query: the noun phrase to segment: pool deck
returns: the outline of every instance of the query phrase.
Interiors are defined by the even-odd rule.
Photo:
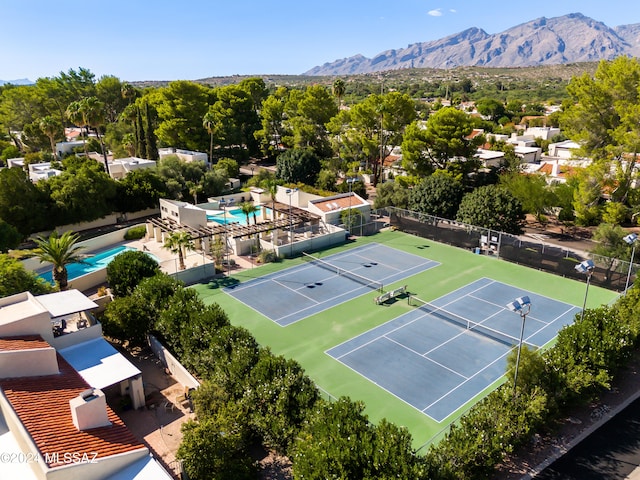
[[[153,239],[146,239],[124,242],[121,244],[143,251],[147,251],[157,257],[162,271],[168,274],[179,272],[178,257],[163,247],[163,244]],[[196,251],[188,251],[185,260],[185,264],[186,268],[192,268],[204,265],[210,265],[214,262],[209,256],[203,256],[202,252]],[[229,258],[235,261],[237,267],[233,270],[252,268],[251,260],[247,257],[230,254]]]

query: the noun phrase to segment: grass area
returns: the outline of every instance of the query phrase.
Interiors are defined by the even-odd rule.
[[[230,278],[193,286],[206,304],[217,302],[227,312],[232,324],[249,329],[261,345],[267,346],[276,354],[297,360],[319,387],[334,397],[346,396],[364,402],[369,419],[376,424],[384,417],[398,425],[406,426],[413,436],[415,449],[439,438],[449,424],[500,383],[496,383],[443,422],[436,422],[326,354],[326,350],[399,316],[413,308],[401,299],[384,306],[376,306],[372,300],[378,293],[373,291],[285,327],[280,326],[222,291],[221,287],[231,282],[244,281],[302,263],[303,259],[297,258],[242,271]],[[385,291],[407,284],[410,292],[424,300],[431,301],[480,278],[486,277],[564,302],[581,307],[585,293],[585,283],[565,278],[427,240],[400,232],[386,231],[373,236],[359,239],[342,246],[323,251],[322,257],[372,242],[376,242],[439,262],[441,265],[393,284],[385,285]],[[611,303],[619,294],[593,285],[589,289],[587,308]],[[514,313],[514,321],[521,321]]]

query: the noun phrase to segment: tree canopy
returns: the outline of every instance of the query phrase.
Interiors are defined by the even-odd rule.
[[[464,195],[459,207],[456,219],[461,222],[502,232],[517,234],[522,233],[522,224],[525,218],[521,203],[504,188],[493,185],[486,185],[478,188]]]

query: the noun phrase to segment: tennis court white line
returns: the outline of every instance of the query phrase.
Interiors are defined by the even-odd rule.
[[[391,338],[385,336],[384,338],[411,352],[419,356],[424,359],[429,361],[463,378],[463,379],[467,379],[467,377],[456,371],[430,358],[425,356],[403,344]]]
[[[265,276],[249,280],[232,289],[234,291],[241,291],[247,289],[253,288],[255,286],[263,284],[268,282],[274,280],[291,275],[291,269],[297,269],[296,272],[305,270],[311,268],[311,265],[305,264],[300,264],[275,273],[265,275]]]
[[[441,401],[446,397],[457,390],[496,363],[501,360],[510,353],[512,349],[508,349],[510,350],[501,355],[497,358],[478,371],[437,399],[429,405],[423,409],[421,411],[431,418],[425,411],[434,405]],[[449,415],[453,414],[473,397],[472,397],[463,402],[456,410],[452,411]],[[478,392],[472,396],[476,396],[479,392]],[[506,372],[501,375],[504,376]]]
[[[319,302],[314,305],[300,309],[287,315],[274,319],[276,318],[266,317],[279,324],[282,320],[299,314],[299,313],[318,306],[319,305],[323,305],[331,301],[331,308],[342,304],[354,299],[353,297],[347,298],[341,302],[335,303],[332,301],[335,299],[340,298],[346,295],[349,295],[358,290],[363,289],[373,292],[373,290],[369,289],[368,290],[366,286],[362,285],[360,287],[344,292],[341,294],[333,297],[323,302]],[[298,320],[295,321],[297,322],[307,317],[302,317]],[[325,309],[315,313],[319,313],[327,309]],[[340,277],[338,274],[334,277]]]
[[[298,290],[300,290],[307,287],[304,286],[299,289],[294,289],[286,285],[279,281],[274,279],[273,282],[280,286],[308,299],[311,301],[317,303],[315,304],[319,304],[322,303],[302,293]]]

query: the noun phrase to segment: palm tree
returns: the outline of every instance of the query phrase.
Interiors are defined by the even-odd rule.
[[[272,204],[272,218],[275,223],[275,202],[278,189],[278,184],[274,178],[269,178],[264,181],[263,188],[269,192],[271,198]]]
[[[75,101],[69,104],[66,110],[65,114],[70,121],[75,125],[80,127],[82,132],[82,128],[87,128],[88,133],[88,128],[85,121],[81,106],[81,102]],[[83,134],[83,143],[85,156],[88,156],[87,148],[86,143],[86,135]]]
[[[93,128],[101,145],[104,161],[106,173],[109,174],[109,170],[106,149],[98,128],[105,124],[104,107],[104,103],[100,101],[97,97],[87,97],[80,101],[80,109],[86,126]]]
[[[46,262],[52,263],[52,277],[61,292],[68,288],[68,275],[66,265],[73,263],[83,263],[83,258],[78,252],[85,247],[76,244],[79,239],[79,234],[68,231],[59,236],[55,230],[48,238],[38,237],[35,239],[38,249],[36,254],[41,263]]]
[[[49,138],[52,152],[54,159],[56,158],[55,143],[56,136],[60,135],[62,129],[60,124],[57,119],[52,116],[48,115],[40,119],[39,126],[40,130]]]
[[[203,118],[203,127],[206,129],[210,136],[209,159],[209,164],[212,165],[213,161],[212,155],[213,149],[213,138],[215,126],[215,117],[212,112],[208,111]]]
[[[189,250],[194,248],[193,242],[191,236],[186,232],[172,232],[165,240],[163,247],[173,253],[178,255],[179,265],[180,270],[184,270],[186,268],[184,260],[186,250]]]
[[[345,91],[345,84],[343,80],[338,78],[334,82],[332,88],[333,94],[337,97],[338,101],[338,110],[340,110],[341,104],[341,100],[344,95]]]
[[[124,83],[121,88],[121,93],[122,97],[126,100],[128,104],[131,104],[133,100],[135,100],[136,97],[138,92],[134,86],[128,83]]]
[[[251,202],[243,202],[239,205],[241,210],[245,215],[246,217],[246,222],[248,226],[249,224],[249,215],[253,214],[254,218],[254,224],[255,222],[255,212],[259,210],[259,208]]]

